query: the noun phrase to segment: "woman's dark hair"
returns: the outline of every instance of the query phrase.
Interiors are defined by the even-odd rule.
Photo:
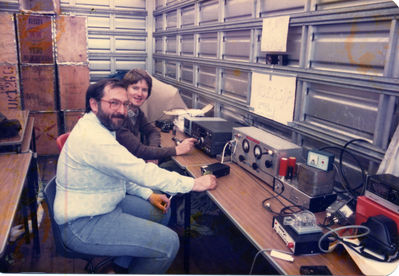
[[[133,69],[131,70],[125,74],[123,79],[129,82],[129,84],[135,84],[142,80],[145,80],[148,86],[148,97],[150,96],[152,88],[152,79],[151,77],[145,70],[141,69]]]
[[[104,94],[104,89],[106,86],[110,86],[110,88],[122,88],[127,89],[129,83],[124,80],[122,80],[114,78],[108,79],[110,78],[106,78],[99,81],[89,86],[86,93],[86,108],[85,112],[87,113],[91,111],[90,103],[90,99],[93,98],[98,102],[103,98]]]

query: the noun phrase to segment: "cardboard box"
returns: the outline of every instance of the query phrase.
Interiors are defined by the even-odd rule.
[[[52,27],[52,16],[24,14],[17,14],[17,20],[20,56],[20,62],[24,64],[29,63],[50,64],[54,64]]]
[[[58,130],[58,112],[45,112],[41,113],[30,113],[35,118],[34,122],[34,126],[36,143],[36,148],[38,155],[55,155],[59,154],[58,148],[56,143],[56,139],[58,136],[59,131]]]
[[[56,37],[55,41],[56,53],[56,59],[57,63],[66,63],[70,62],[77,63],[83,63],[88,64],[87,45],[87,21],[86,17],[80,16],[63,16],[57,16],[55,20],[56,30]]]
[[[0,64],[5,63],[18,64],[17,50],[16,41],[15,30],[14,19],[13,14],[2,12],[0,15],[0,50],[1,48],[0,55]]]
[[[87,65],[58,65],[58,77],[60,96],[60,104],[61,110],[85,110],[85,97],[87,89],[90,83],[89,69]]]
[[[23,12],[33,12],[37,13],[54,14],[60,14],[61,10],[60,9],[60,1],[58,0],[19,0],[19,10]]]
[[[21,110],[21,98],[19,90],[19,84],[18,69],[17,65],[7,64],[0,64],[0,111],[15,110]]]
[[[70,132],[73,128],[79,119],[84,115],[84,111],[64,111],[64,132]]]
[[[55,65],[21,65],[21,84],[22,92],[24,103],[24,108],[33,111],[55,111]]]

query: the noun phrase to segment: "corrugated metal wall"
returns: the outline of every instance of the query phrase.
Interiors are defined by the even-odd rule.
[[[147,49],[146,8],[146,0],[111,0],[107,1],[89,0],[73,0],[71,1],[61,1],[61,9],[62,13],[66,13],[87,16],[88,28],[88,51],[91,81],[95,81],[114,73],[119,70],[128,70],[134,67],[146,68],[147,53]]]
[[[371,172],[375,170],[383,156],[398,120],[399,71],[398,22],[399,9],[393,1],[361,0],[220,0],[194,1],[179,1],[157,0],[153,14],[155,26],[153,64],[154,72],[157,77],[179,88],[188,106],[199,108],[210,102],[216,105],[216,114],[276,132],[292,139],[307,148],[317,148],[328,145],[342,146],[351,139],[362,138],[371,143],[353,143],[349,147],[356,155],[364,167]],[[294,120],[290,128],[254,114],[250,108],[252,72],[295,75],[297,79]],[[262,19],[282,15],[290,15],[287,48],[288,62],[287,66],[266,64],[265,52],[260,51]],[[347,158],[345,165],[355,171],[359,171],[355,161]]]

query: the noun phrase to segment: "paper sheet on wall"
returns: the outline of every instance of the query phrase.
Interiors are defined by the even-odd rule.
[[[253,107],[255,113],[266,118],[273,120],[286,125],[293,120],[295,99],[296,81],[296,77],[275,75],[258,73],[254,72],[252,75],[251,97],[250,106]]]
[[[263,21],[261,43],[261,51],[272,52],[286,52],[287,48],[287,43],[288,31],[290,16],[278,16],[280,17],[265,18]]]

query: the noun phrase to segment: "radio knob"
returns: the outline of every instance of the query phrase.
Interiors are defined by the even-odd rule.
[[[252,167],[255,171],[256,170],[258,169],[258,165],[256,163],[252,163]]]
[[[204,141],[204,137],[200,137],[198,140],[198,145],[201,146],[203,145]]]
[[[266,168],[268,168],[272,167],[273,163],[272,161],[268,160],[266,160],[265,163]]]
[[[239,161],[241,162],[245,161],[246,158],[242,155],[239,155]]]

